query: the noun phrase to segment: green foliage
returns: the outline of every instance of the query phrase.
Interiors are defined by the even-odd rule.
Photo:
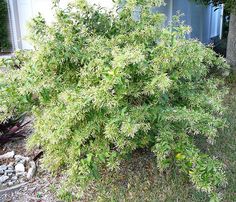
[[[11,47],[11,43],[10,45],[9,38],[8,19],[8,13],[7,4],[6,0],[0,0],[0,31],[0,51],[1,51],[9,50]]]
[[[223,58],[217,56],[213,51],[197,41],[185,39],[185,35],[189,32],[189,28],[182,25],[176,16],[173,23],[167,27],[162,27],[165,17],[161,14],[150,14],[150,4],[145,1],[138,1],[139,5],[142,9],[140,20],[136,22],[132,17],[133,9],[137,1],[126,3],[118,15],[91,7],[85,1],[81,0],[69,5],[66,10],[56,9],[56,22],[49,27],[41,16],[34,19],[31,24],[31,40],[36,50],[24,53],[20,69],[10,68],[7,74],[2,75],[0,83],[1,120],[12,115],[13,111],[20,113],[24,111],[32,112],[35,118],[35,133],[29,141],[30,146],[41,146],[44,150],[44,162],[48,169],[55,171],[62,170],[68,177],[68,182],[73,185],[78,182],[82,185],[86,185],[89,181],[100,177],[100,172],[104,169],[117,169],[121,160],[133,151],[140,148],[147,148],[153,151],[157,157],[158,166],[162,172],[175,163],[181,171],[187,174],[195,186],[215,197],[218,187],[225,184],[225,177],[222,164],[216,159],[206,155],[196,146],[196,139],[201,136],[205,137],[208,143],[213,144],[217,134],[217,130],[224,127],[225,121],[221,118],[224,111],[222,102],[227,90],[222,79],[215,74],[209,74],[213,71],[227,72],[228,68]]]

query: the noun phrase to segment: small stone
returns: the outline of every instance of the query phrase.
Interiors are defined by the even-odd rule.
[[[29,161],[30,167],[27,174],[27,179],[31,179],[35,174],[36,170],[36,165],[34,161],[30,161],[30,163]]]
[[[23,158],[23,156],[21,155],[16,155],[14,156],[15,160],[18,160],[19,158],[19,160]]]
[[[9,179],[9,176],[4,175],[0,177],[0,184],[4,183],[5,182]]]
[[[17,173],[21,172],[25,172],[25,167],[22,163],[18,163],[15,167],[15,172]]]
[[[29,161],[29,157],[25,157],[21,155],[15,155],[15,161],[18,162],[23,161],[24,163],[23,164],[27,161],[28,162]]]
[[[8,186],[11,186],[15,183],[11,181],[9,183],[8,181]]]
[[[1,165],[0,167],[0,171],[5,171],[7,168],[7,166],[5,165]]]
[[[22,159],[18,162],[20,163],[24,165],[25,165],[26,160],[24,159]]]
[[[11,165],[8,165],[7,168],[7,170],[13,170],[15,168]]]
[[[15,172],[14,171],[13,169],[7,169],[9,170],[5,170],[5,172],[6,174],[11,173]]]
[[[17,181],[18,177],[16,176],[14,176],[10,179],[13,181]]]
[[[21,183],[25,182],[24,179],[20,178],[22,179],[19,179],[20,184]],[[27,189],[26,187],[25,189]]]
[[[0,155],[0,159],[4,159],[13,158],[15,154],[15,152],[13,151],[9,152],[8,152],[2,155]]]
[[[17,171],[16,176],[19,177],[25,176],[26,173],[24,172],[18,172]]]
[[[14,174],[12,173],[7,173],[7,176],[12,176]]]
[[[8,183],[4,183],[1,185],[5,187],[7,184]]]

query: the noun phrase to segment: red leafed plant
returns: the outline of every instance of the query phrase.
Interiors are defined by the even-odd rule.
[[[31,122],[29,121],[25,122],[25,114],[24,114],[19,117],[14,117],[14,116],[8,119],[1,123],[0,124],[0,146],[1,146],[10,141],[16,140],[21,138],[25,138],[26,134],[25,126]]]

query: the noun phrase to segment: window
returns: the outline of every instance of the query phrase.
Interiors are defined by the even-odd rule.
[[[12,51],[11,36],[10,32],[9,19],[8,9],[8,5],[6,0],[0,0],[0,53],[7,53]]]

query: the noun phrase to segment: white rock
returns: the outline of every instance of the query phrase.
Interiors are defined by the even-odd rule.
[[[24,164],[26,161],[28,162],[30,158],[29,157],[25,157],[21,155],[15,155],[15,157],[14,157],[16,162],[20,162]]]
[[[10,182],[12,181],[8,182],[8,186],[12,186],[14,183],[15,182]]]
[[[25,176],[26,174],[26,172],[16,172],[16,176],[19,177]]]
[[[12,169],[7,169],[9,170],[5,170],[5,173],[13,173],[15,171]]]
[[[14,166],[10,165],[8,165],[7,168],[7,170],[13,170],[14,168]]]
[[[15,172],[17,173],[21,173],[25,172],[25,167],[22,163],[18,163],[15,167]]]
[[[15,181],[19,178],[17,176],[13,176],[11,179],[14,181]]]
[[[0,184],[4,183],[5,182],[9,179],[9,176],[4,175],[0,177]]]
[[[2,160],[3,159],[13,158],[15,154],[15,152],[13,151],[9,152],[8,152],[2,155],[0,155],[0,159]]]
[[[26,162],[26,160],[24,159],[22,159],[19,161],[18,162],[23,164],[24,166]]]
[[[0,172],[3,171],[4,171],[8,168],[7,167],[6,165],[1,165],[0,168]]]
[[[24,183],[25,182],[24,179],[20,178],[22,179],[19,179],[20,184],[21,183]],[[27,187],[24,188],[27,189]]]
[[[30,167],[27,174],[27,179],[31,179],[35,174],[36,170],[36,165],[34,161],[30,161],[30,163],[29,161]]]

